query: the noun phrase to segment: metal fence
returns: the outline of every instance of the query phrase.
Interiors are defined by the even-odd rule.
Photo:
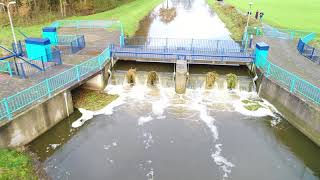
[[[61,28],[87,28],[91,29],[100,28],[113,28],[120,29],[122,32],[122,26],[120,22],[121,21],[115,20],[61,20],[53,22],[50,26],[52,27]]]
[[[221,40],[199,39],[189,39],[167,38],[150,38],[138,37],[135,37],[131,38],[126,38],[124,39],[125,43],[123,47],[130,48],[146,48],[174,50],[183,51],[181,50],[188,51],[225,51],[225,52],[229,50],[233,52],[239,52],[244,50],[243,45],[242,47],[243,42],[236,42],[232,40]]]
[[[1,61],[0,62],[0,73],[10,74],[8,75],[12,76],[13,75],[13,71],[11,67],[10,62],[3,60]]]
[[[61,50],[63,54],[74,54],[78,52],[84,48],[85,48],[86,43],[85,40],[84,35],[61,35],[57,37],[58,42],[55,44],[57,44],[59,49]]]
[[[320,88],[314,85],[300,77],[270,62],[267,58],[261,57],[262,58],[256,58],[261,60],[259,62],[255,62],[256,66],[262,70],[267,78],[269,78],[275,81],[290,91],[291,93],[299,95],[313,102],[318,105],[320,105]]]
[[[79,35],[81,36],[77,36],[77,38],[72,41],[71,42],[71,52],[74,54],[78,52],[84,48],[85,48],[85,43],[86,45],[84,35]]]
[[[298,50],[300,54],[306,57],[310,60],[316,63],[320,64],[320,50],[313,47],[309,45],[308,46],[308,41],[309,42],[315,38],[315,34],[313,33],[310,34],[304,37],[300,38],[297,46],[297,50]]]
[[[102,69],[104,64],[110,59],[110,51],[107,47],[101,54],[96,57],[92,58],[61,73],[47,79],[16,94],[4,99],[0,100],[0,119],[12,119],[13,115],[20,110],[43,98],[51,96],[54,92],[74,83],[78,83],[81,79],[86,77],[89,73],[94,73],[98,70]]]
[[[254,35],[259,36],[264,36],[272,38],[284,39],[289,40],[298,39],[311,33],[312,32],[303,31],[299,30],[285,29],[269,27],[248,27],[245,32],[246,36]]]

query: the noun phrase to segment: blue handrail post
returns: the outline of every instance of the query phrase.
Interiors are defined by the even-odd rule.
[[[21,73],[22,78],[26,79],[24,78],[26,78],[26,74],[24,68],[23,63],[20,63],[21,70],[22,74]]]
[[[12,77],[12,70],[10,64],[10,62],[7,62],[8,69],[10,77]]]
[[[12,113],[9,107],[8,101],[7,98],[4,98],[4,103],[7,115],[8,119],[11,120],[12,118]]]
[[[77,80],[79,83],[80,79],[80,72],[79,65],[76,65],[76,72]]]
[[[294,76],[291,81],[290,88],[290,92],[293,93],[295,89],[295,85],[296,79]]]
[[[52,94],[50,93],[52,92],[50,86],[49,79],[45,79],[45,81],[48,93],[48,95],[50,98]]]
[[[310,58],[311,59],[312,59],[315,51],[315,48],[313,48]]]

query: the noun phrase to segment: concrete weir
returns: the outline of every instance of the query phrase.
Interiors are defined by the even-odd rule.
[[[179,60],[176,62],[175,80],[175,89],[176,93],[180,94],[184,94],[186,92],[186,88],[188,77],[188,72],[187,61],[183,60]]]

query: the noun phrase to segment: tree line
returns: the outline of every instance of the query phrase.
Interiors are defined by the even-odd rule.
[[[15,22],[19,25],[27,25],[35,23],[51,21],[52,20],[69,16],[80,15],[87,15],[105,11],[116,7],[122,4],[130,2],[135,0],[16,0],[16,5],[10,8],[10,12],[12,12]],[[5,26],[9,25],[9,21],[6,14],[0,6],[0,25]],[[10,0],[0,0],[1,3],[7,4]]]

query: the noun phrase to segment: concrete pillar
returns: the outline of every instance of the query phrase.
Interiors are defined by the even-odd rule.
[[[268,57],[269,49],[270,48],[269,45],[263,42],[260,42],[256,44],[255,53],[256,54],[255,61],[254,61],[256,66],[259,67],[263,67],[266,63]]]
[[[185,60],[179,60],[176,62],[176,66],[175,83],[175,87],[176,93],[180,94],[184,94],[186,91],[186,87],[187,83],[188,75],[187,61]]]

